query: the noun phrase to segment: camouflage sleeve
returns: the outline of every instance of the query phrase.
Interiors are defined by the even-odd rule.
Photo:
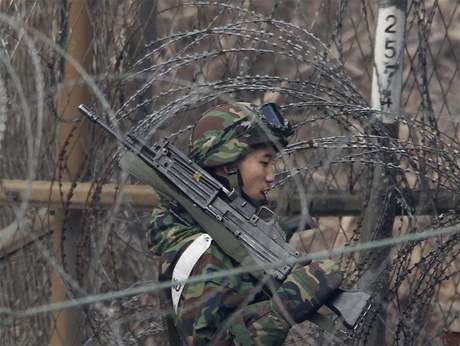
[[[310,265],[304,266],[299,265],[294,268],[274,294],[272,300],[277,309],[286,319],[292,323],[299,323],[305,321],[309,317],[311,313],[317,311],[337,289],[342,283],[343,276],[338,266],[334,261],[328,259],[326,260],[312,262]]]
[[[277,313],[270,300],[266,300],[240,307],[235,311],[227,305],[233,301],[241,301],[241,297],[232,290],[207,283],[203,288],[205,295],[198,294],[193,300],[201,300],[205,303],[191,305],[189,299],[183,305],[190,307],[187,314],[180,314],[181,328],[192,332],[187,334],[187,342],[191,345],[205,345],[210,344],[217,345],[279,345],[284,342],[291,327],[289,323]],[[208,302],[208,294],[213,297]],[[195,313],[198,318],[194,318]]]
[[[239,310],[232,316],[229,328],[229,332],[235,344],[244,345],[280,345],[285,341],[291,326],[277,311],[273,305],[272,300],[266,300],[249,305],[244,308]]]
[[[260,291],[260,287],[254,283],[249,275],[228,276],[217,278],[194,284],[187,284],[184,289],[179,307],[177,319],[178,328],[189,345],[231,345],[244,344],[275,345],[280,344],[284,341],[291,326],[277,313],[268,297]],[[211,250],[198,261],[193,271],[193,275],[201,275],[218,271],[229,266],[228,259],[219,252]]]
[[[342,275],[336,263],[330,260],[312,262],[309,266],[298,266],[291,272],[269,300],[258,303],[240,310],[236,314],[235,322],[231,323],[231,330],[240,344],[249,344],[253,343],[264,345],[268,344],[273,345],[282,343],[285,339],[290,328],[293,324],[303,322],[324,303],[328,298],[340,285],[342,281]]]
[[[332,261],[316,262],[310,266],[297,268],[280,287],[271,300],[266,295],[260,300],[257,296],[261,291],[254,284],[249,277],[239,276],[225,277],[187,285],[184,290],[178,313],[178,326],[190,345],[212,344],[227,345],[279,345],[284,342],[293,323],[300,322],[323,304],[328,295],[336,289],[341,281],[341,277]],[[194,270],[193,275],[209,273],[218,271],[227,266],[224,256],[219,260],[215,252],[206,254],[200,260]],[[295,312],[290,317],[286,313]]]
[[[169,253],[176,256],[184,246],[184,241],[191,236],[200,232],[201,228],[179,219],[179,216],[171,213],[170,209],[166,203],[162,202],[157,207],[153,209],[151,216],[151,221],[146,234],[149,247],[156,256],[165,256],[165,254]]]

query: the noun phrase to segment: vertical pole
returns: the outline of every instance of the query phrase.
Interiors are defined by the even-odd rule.
[[[395,121],[386,115],[388,113],[395,114],[399,114],[400,110],[400,99],[402,84],[402,72],[404,45],[405,23],[405,13],[407,5],[407,0],[379,0],[379,6],[375,38],[374,57],[374,65],[372,85],[371,106],[376,109],[380,109],[379,117],[382,122],[386,124],[391,124]]]
[[[400,115],[400,98],[402,86],[402,73],[405,30],[406,0],[379,0],[379,5],[376,29],[374,53],[374,67],[372,84],[371,107],[380,111],[377,113],[378,125],[373,134],[383,137],[375,143],[383,147],[388,145],[392,138],[398,138],[398,124],[391,115]],[[377,155],[376,161],[380,161],[373,168],[372,187],[369,194],[368,206],[363,219],[361,241],[366,242],[392,236],[392,232],[395,215],[395,196],[394,185],[396,177],[394,172],[384,164],[395,160],[391,154],[383,152]],[[376,286],[374,292],[378,292],[374,298],[378,302],[385,298],[389,285],[388,278],[382,272],[389,254],[389,249],[382,249],[366,254],[367,270],[360,280],[359,285],[364,288]],[[372,345],[385,344],[385,313],[382,308],[369,336],[368,343]]]
[[[76,122],[79,117],[77,110],[78,105],[89,100],[89,92],[84,82],[74,66],[66,59],[64,63],[63,81],[59,88],[57,98],[57,109],[60,119],[56,131],[57,144],[56,142],[57,158],[62,158],[62,164],[57,167],[56,176],[63,181],[77,181],[84,155],[84,137],[87,132],[87,121]],[[55,209],[53,240],[53,249],[55,258],[59,266],[64,267],[63,258],[65,258],[65,267],[67,274],[75,279],[76,245],[81,215],[79,211],[66,212],[64,206]],[[92,36],[90,19],[88,13],[87,0],[68,0],[67,43],[66,53],[85,68],[88,64]],[[58,310],[51,318],[51,345],[79,345],[79,309]],[[68,298],[62,277],[55,268],[52,274],[51,303],[58,303]]]

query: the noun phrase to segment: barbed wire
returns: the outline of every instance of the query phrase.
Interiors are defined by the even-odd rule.
[[[2,31],[0,83],[0,142],[3,179],[19,179],[31,184],[36,179],[49,181],[61,188],[60,204],[47,206],[48,210],[57,209],[61,224],[40,221],[41,227],[63,232],[57,240],[47,233],[0,259],[0,274],[11,279],[0,284],[0,338],[13,344],[35,340],[47,344],[57,328],[54,312],[77,308],[83,312],[83,341],[104,344],[164,344],[166,333],[161,321],[167,310],[158,294],[171,284],[156,282],[157,259],[149,251],[143,235],[150,213],[124,204],[123,186],[138,183],[117,166],[120,147],[93,128],[84,132],[76,108],[64,117],[65,109],[74,106],[63,91],[87,87],[86,99],[118,132],[144,136],[153,141],[164,136],[185,150],[191,128],[202,111],[218,103],[239,100],[261,103],[272,101],[279,103],[283,113],[294,125],[295,133],[288,147],[279,158],[277,211],[288,218],[299,212],[312,222],[312,230],[299,229],[292,242],[314,260],[333,256],[346,274],[345,286],[358,287],[364,282],[375,299],[349,343],[371,344],[376,327],[383,320],[385,344],[410,345],[441,342],[442,330],[460,330],[458,321],[459,265],[458,261],[459,125],[457,105],[459,65],[456,30],[460,11],[455,1],[442,3],[408,2],[401,113],[382,112],[368,106],[373,65],[371,48],[378,8],[373,2],[291,1],[133,1],[87,2],[88,8],[78,14],[98,13],[87,25],[72,27],[68,8],[53,0],[43,6],[37,1],[0,2],[0,27]],[[29,204],[10,198],[2,206],[2,228],[34,216]],[[287,342],[334,344],[332,336],[304,325],[292,331]],[[89,133],[84,142],[85,153],[67,192],[63,189],[76,139]],[[84,61],[78,61],[70,52],[69,37],[90,29]],[[391,189],[376,207],[372,194],[379,169],[387,175]],[[57,270],[69,300],[50,302],[51,276]],[[365,230],[374,236],[389,223],[384,211],[395,208],[386,239],[363,241]],[[101,208],[102,190],[108,182],[117,185],[110,207]],[[331,214],[314,208],[332,195],[341,197],[332,204],[343,213]],[[79,212],[74,201],[79,185],[87,182],[92,185]],[[400,125],[398,136],[390,138],[388,129],[377,119],[380,114]],[[71,129],[67,138],[60,138],[56,128],[67,124]],[[69,65],[79,73],[78,80],[66,81]],[[52,242],[61,242],[63,256],[54,257]],[[388,252],[383,263],[377,263],[371,252]],[[222,272],[215,275],[236,275],[254,268],[240,268],[234,272]],[[375,229],[366,230],[370,214],[376,217]],[[65,251],[64,243],[75,244],[75,256]],[[377,264],[378,274],[368,280],[369,270]],[[13,268],[20,257],[21,268]],[[432,327],[421,328],[428,320]],[[28,272],[23,281],[19,273]],[[376,295],[385,290],[386,297]]]

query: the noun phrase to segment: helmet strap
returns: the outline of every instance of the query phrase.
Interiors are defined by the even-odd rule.
[[[227,165],[228,175],[228,179],[231,190],[232,189],[236,191],[241,195],[242,195],[242,191],[241,187],[243,186],[243,183],[241,175],[236,165],[232,164],[233,165]]]
[[[238,169],[235,164],[230,164],[232,165],[227,165],[228,175],[228,180],[230,188],[233,189],[238,192],[239,195],[243,197],[250,202],[253,206],[258,207],[259,207],[261,203],[260,202],[256,200],[251,198],[244,193],[242,189],[243,185],[243,180],[239,170]]]

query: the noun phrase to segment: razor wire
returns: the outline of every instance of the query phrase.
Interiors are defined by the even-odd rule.
[[[387,286],[384,298],[375,300],[348,343],[370,344],[378,321],[383,321],[385,344],[402,345],[440,344],[459,328],[458,232],[444,233],[458,225],[459,166],[458,95],[460,89],[458,35],[460,11],[458,1],[409,1],[407,9],[401,114],[385,114],[399,124],[399,137],[391,139],[368,104],[373,67],[372,54],[377,6],[373,1],[190,1],[134,0],[84,1],[84,11],[90,14],[91,28],[69,27],[69,4],[60,1],[0,1],[1,19],[0,87],[2,91],[0,122],[1,173],[3,179],[44,180],[62,187],[72,138],[78,135],[78,114],[70,121],[63,118],[55,101],[61,90],[87,84],[93,105],[117,129],[154,140],[165,136],[185,150],[191,127],[202,112],[217,103],[235,100],[279,103],[284,116],[294,124],[295,134],[277,162],[278,180],[274,194],[273,208],[287,218],[299,213],[313,222],[313,229],[298,232],[292,241],[303,253],[332,255],[346,274],[346,287],[358,287],[374,259],[360,247],[364,216],[370,211],[377,212],[392,201],[384,200],[377,210],[370,199],[374,167],[385,167],[391,174],[392,200],[396,202],[396,214],[391,232],[394,242],[387,246],[375,241],[376,249],[389,251],[379,273],[365,289],[374,293]],[[11,278],[0,283],[0,338],[9,344],[48,343],[58,321],[53,312],[79,307],[78,338],[81,343],[120,344],[167,344],[162,318],[167,311],[159,294],[168,285],[156,282],[156,258],[150,253],[144,237],[150,213],[133,207],[121,208],[124,185],[138,183],[117,167],[118,146],[90,127],[83,161],[68,193],[61,195],[63,237],[75,246],[75,259],[64,254],[61,265],[53,259],[51,230],[54,224],[42,217],[43,209],[52,211],[55,207],[31,208],[18,202],[14,191],[5,191],[8,200],[2,205],[0,243],[7,227],[19,229],[20,220],[36,220],[36,228],[49,230],[33,242],[1,257],[1,276]],[[90,29],[85,78],[66,86],[65,68],[69,34]],[[335,343],[333,338],[306,322],[291,331],[286,344]],[[52,272],[57,266],[71,302],[59,304],[51,303]],[[334,206],[337,214],[315,214],[319,203],[333,193],[350,204]],[[92,183],[82,211],[74,211],[71,198],[82,181]],[[108,210],[100,207],[103,185],[113,183],[119,187]],[[61,152],[55,150],[55,141],[61,141],[55,129],[63,122],[73,127]],[[75,223],[79,225],[76,235],[71,233]]]

